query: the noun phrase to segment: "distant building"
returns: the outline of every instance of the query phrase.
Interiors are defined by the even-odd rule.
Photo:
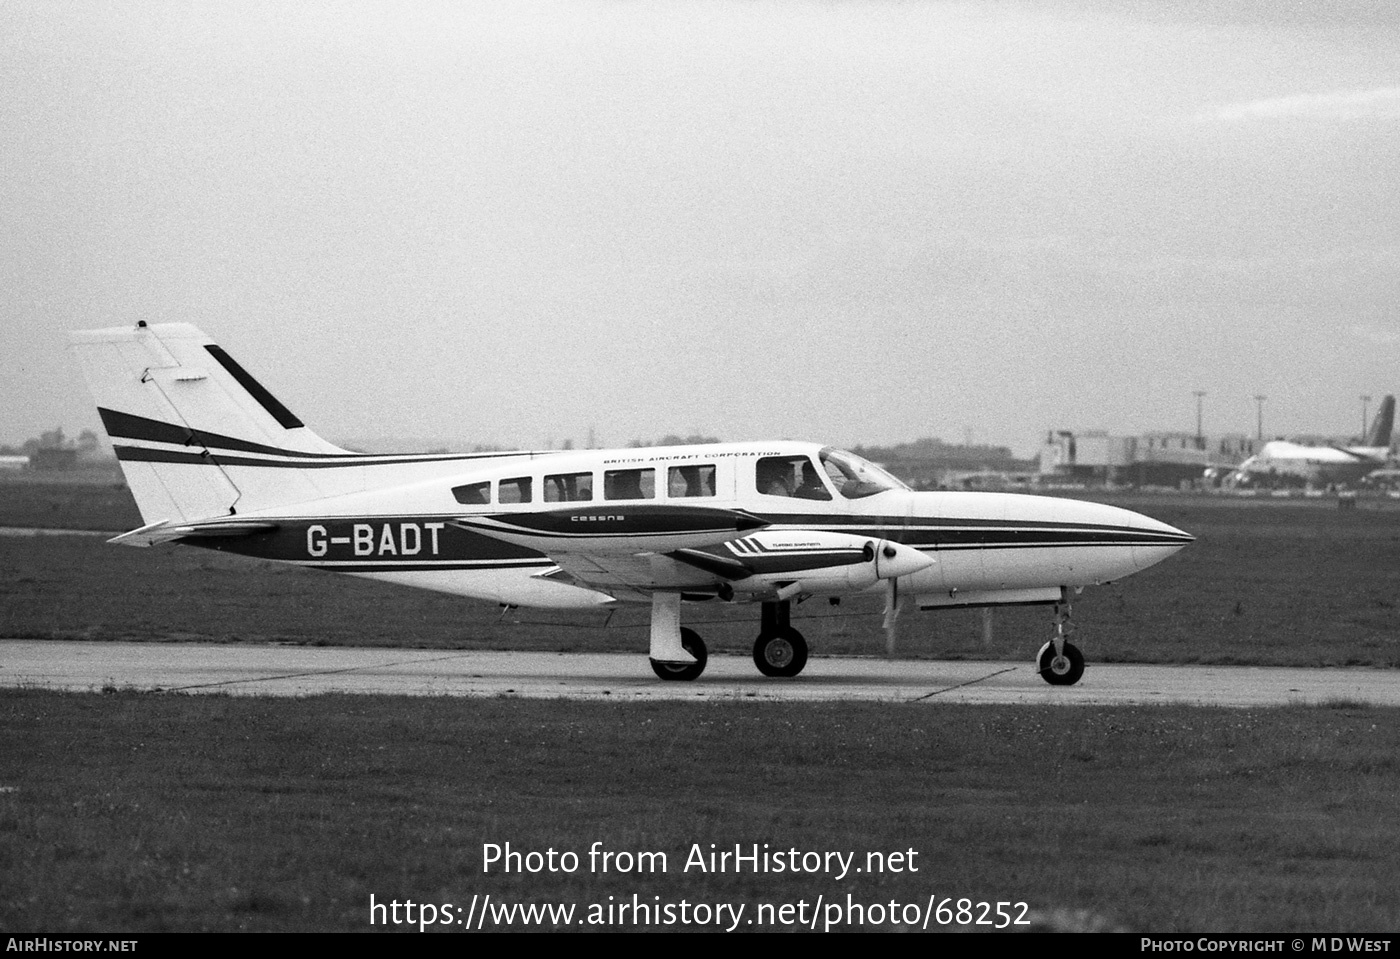
[[[943,488],[964,486],[963,478],[969,474],[978,475],[983,486],[998,486],[1001,475],[1033,472],[1035,461],[1017,460],[1008,447],[970,444],[950,444],[935,438],[925,438],[889,447],[853,447],[853,452],[880,465],[915,489]]]
[[[1112,436],[1104,431],[1075,432],[1053,430],[1047,436],[1039,455],[1040,475],[1045,479],[1057,478],[1089,484],[1116,484],[1177,487],[1200,481],[1209,468],[1232,469],[1255,452],[1255,440],[1241,434],[1207,437],[1190,433],[1156,432],[1135,436]]]
[[[0,470],[7,471],[15,471],[27,469],[30,461],[30,457],[23,455],[0,455]]]

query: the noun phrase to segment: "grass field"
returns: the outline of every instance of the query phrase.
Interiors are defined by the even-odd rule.
[[[1332,502],[1252,503],[1189,497],[1162,497],[1122,502],[1194,534],[1197,542],[1157,567],[1110,586],[1087,589],[1076,605],[1080,642],[1092,662],[1400,666],[1400,599],[1394,586],[1400,565],[1400,509],[1367,507],[1342,511]],[[573,619],[532,611],[512,612],[504,623],[499,609],[447,596],[268,564],[180,546],[143,550],[109,546],[95,538],[0,538],[0,636],[13,637],[410,646],[414,647],[644,650],[646,611],[621,612],[605,630],[601,618]],[[1049,634],[1049,612],[1043,608],[997,610],[994,642],[984,646],[979,611],[908,613],[901,620],[900,655],[943,658],[1028,659]],[[100,486],[44,488],[0,486],[0,526],[53,525],[66,509],[97,528],[122,529],[139,521],[123,512],[122,491]],[[879,598],[830,606],[816,601],[794,610],[815,654],[883,655]],[[757,609],[713,603],[686,609],[686,622],[697,626],[712,650],[747,654],[756,630]]]
[[[369,900],[459,903],[489,891],[497,902],[607,903],[607,898],[747,904],[828,901],[927,903],[928,896],[1027,902],[1035,923],[1145,931],[1374,931],[1400,928],[1393,853],[1400,841],[1400,728],[1393,711],[1339,706],[1266,710],[739,704],[641,704],[326,696],[301,701],[13,690],[0,694],[0,924],[5,930],[356,930],[369,928]],[[915,850],[915,872],[858,875],[701,873],[682,869],[694,843],[857,853]],[[582,861],[575,874],[483,872],[483,844],[509,842],[516,851],[575,851]],[[607,851],[666,852],[666,873],[590,872],[586,853],[595,840]]]
[[[81,694],[0,690],[0,927],[10,931],[367,930],[370,900],[466,904],[477,894],[508,903],[702,902],[746,905],[827,902],[1025,901],[1036,927],[1159,931],[1372,931],[1400,928],[1393,850],[1400,839],[1400,727],[1395,711],[1346,705],[1249,711],[1168,707],[1107,709],[834,704],[631,704],[326,696],[300,701],[119,693]],[[1086,594],[1076,608],[1091,661],[1397,665],[1394,577],[1400,555],[1400,512],[1324,504],[1245,504],[1176,497],[1124,503],[1196,534],[1198,542],[1156,569]],[[560,649],[646,649],[641,629],[500,623],[498,610],[448,597],[182,548],[131,550],[87,537],[0,538],[0,637]],[[905,615],[901,655],[1027,659],[1048,631],[1045,609],[998,610],[995,643],[984,648],[978,612]],[[682,872],[694,844],[857,853],[917,850],[919,872],[850,876]],[[96,484],[80,490],[0,490],[0,525],[135,526],[122,493]],[[606,850],[667,853],[665,875],[577,873],[483,874],[483,844],[586,853],[595,840]],[[880,652],[878,601],[835,609],[810,603],[796,610],[817,654]],[[754,631],[751,612],[717,605],[690,609],[712,647],[746,654]]]
[[[0,477],[0,526],[110,530],[119,532],[142,525],[135,503],[117,471],[113,469],[84,471],[76,475],[64,474],[58,479],[55,474],[22,474]]]

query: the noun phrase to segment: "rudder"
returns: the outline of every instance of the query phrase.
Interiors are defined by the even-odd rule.
[[[189,323],[149,325],[143,322],[135,326],[75,332],[70,339],[136,502],[146,523],[188,521],[239,513],[317,498],[322,493],[302,469],[241,470],[236,483],[226,467],[243,452],[269,457],[347,455],[345,451],[316,435],[202,331]]]
[[[1386,395],[1361,445],[1368,447],[1375,448],[1389,447],[1392,435],[1395,405],[1395,399],[1393,395]]]

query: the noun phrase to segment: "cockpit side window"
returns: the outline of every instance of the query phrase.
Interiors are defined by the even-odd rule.
[[[670,467],[668,477],[668,493],[671,498],[710,497],[715,496],[715,477],[716,467],[712,465],[687,465]]]
[[[832,495],[823,482],[820,474],[808,456],[787,456],[783,457],[766,457],[758,460],[755,469],[757,491],[766,495],[782,496],[816,500],[832,500]]]
[[[827,477],[845,499],[863,498],[890,490],[909,489],[906,485],[883,469],[855,454],[832,448],[824,448],[819,457]]]
[[[591,501],[593,497],[593,474],[588,471],[579,473],[547,475],[544,479],[544,502],[562,502]]]

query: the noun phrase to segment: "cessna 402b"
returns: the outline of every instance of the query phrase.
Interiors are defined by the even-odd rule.
[[[1056,631],[1037,656],[1037,669],[1050,684],[1071,685],[1083,675],[1084,659],[1069,637],[1071,597],[1086,586],[1114,581],[1158,563],[1193,540],[1187,533],[1133,512],[1104,505],[1035,496],[970,492],[916,492],[868,461],[828,446],[788,441],[637,449],[472,454],[370,455],[346,452],[317,436],[205,334],[188,324],[142,324],[72,334],[73,345],[146,525],[111,540],[140,547],[175,542],[445,592],[510,606],[589,610],[631,603],[651,606],[650,660],[662,680],[695,680],[707,664],[705,644],[681,622],[682,604],[695,601],[762,604],[754,661],[765,676],[795,677],[807,663],[807,643],[789,620],[791,602],[811,597],[883,591],[888,631],[901,608],[1051,604]]]

